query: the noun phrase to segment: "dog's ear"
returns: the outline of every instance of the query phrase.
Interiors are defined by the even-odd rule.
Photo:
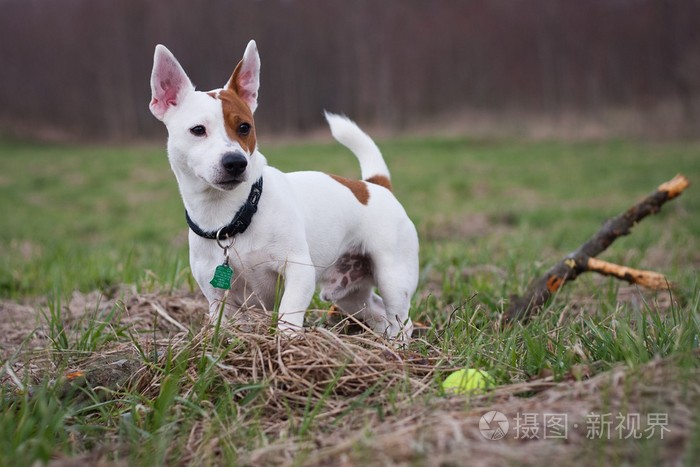
[[[255,41],[251,40],[248,44],[244,53],[243,59],[239,62],[225,87],[235,92],[249,107],[252,113],[256,111],[259,85],[260,59]]]
[[[171,52],[164,46],[159,44],[156,47],[154,55],[154,63],[151,78],[152,97],[149,107],[154,116],[160,120],[162,120],[169,109],[179,104],[186,94],[195,89],[181,66]]]

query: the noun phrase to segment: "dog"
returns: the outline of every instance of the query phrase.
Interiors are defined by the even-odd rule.
[[[389,171],[379,149],[370,137],[347,117],[325,113],[333,137],[357,155],[363,180],[353,180],[316,171],[282,172],[268,165],[265,157],[259,152],[253,116],[258,103],[260,60],[256,43],[250,40],[241,60],[223,88],[207,92],[197,91],[174,55],[163,45],[156,46],[151,81],[152,97],[149,107],[153,115],[164,123],[168,131],[167,152],[185,207],[189,231],[190,264],[192,273],[208,301],[211,316],[216,317],[224,305],[227,315],[253,306],[271,311],[278,302],[278,329],[285,334],[295,334],[302,330],[304,315],[319,285],[321,300],[331,302],[344,313],[356,316],[375,332],[403,340],[410,338],[413,327],[409,315],[410,302],[417,286],[419,241],[415,227],[392,192]],[[281,280],[283,291],[277,303]]]

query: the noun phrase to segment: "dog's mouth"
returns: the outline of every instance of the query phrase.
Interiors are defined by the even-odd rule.
[[[215,185],[218,188],[223,190],[228,191],[232,190],[242,183],[245,180],[234,178],[232,179],[224,180],[216,182]]]
[[[231,190],[238,186],[242,181],[240,180],[227,180],[229,181],[224,181],[216,183],[216,186],[221,189],[226,190]]]

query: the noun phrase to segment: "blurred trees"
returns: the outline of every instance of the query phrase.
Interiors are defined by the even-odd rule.
[[[677,104],[689,126],[698,123],[700,110],[700,0],[588,0],[582,3],[563,0],[259,0],[0,0],[0,126],[25,133],[42,130],[55,131],[77,137],[125,139],[164,134],[147,109],[154,44],[163,43],[175,54],[199,89],[207,90],[224,85],[250,38],[257,40],[262,60],[262,79],[258,124],[270,131],[298,131],[320,126],[323,109],[346,113],[363,123],[376,123],[397,128],[426,121],[435,116],[474,109],[495,112],[517,111],[550,114],[561,112],[594,113],[606,108],[632,108],[641,112],[668,102]]]

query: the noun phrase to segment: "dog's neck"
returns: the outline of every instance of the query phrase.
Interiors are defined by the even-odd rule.
[[[184,205],[192,221],[205,231],[215,231],[229,224],[238,210],[247,202],[252,186],[260,177],[266,164],[265,157],[256,150],[251,158],[251,162],[246,171],[248,177],[231,191],[223,191],[212,187],[196,177],[181,172],[174,168]]]

